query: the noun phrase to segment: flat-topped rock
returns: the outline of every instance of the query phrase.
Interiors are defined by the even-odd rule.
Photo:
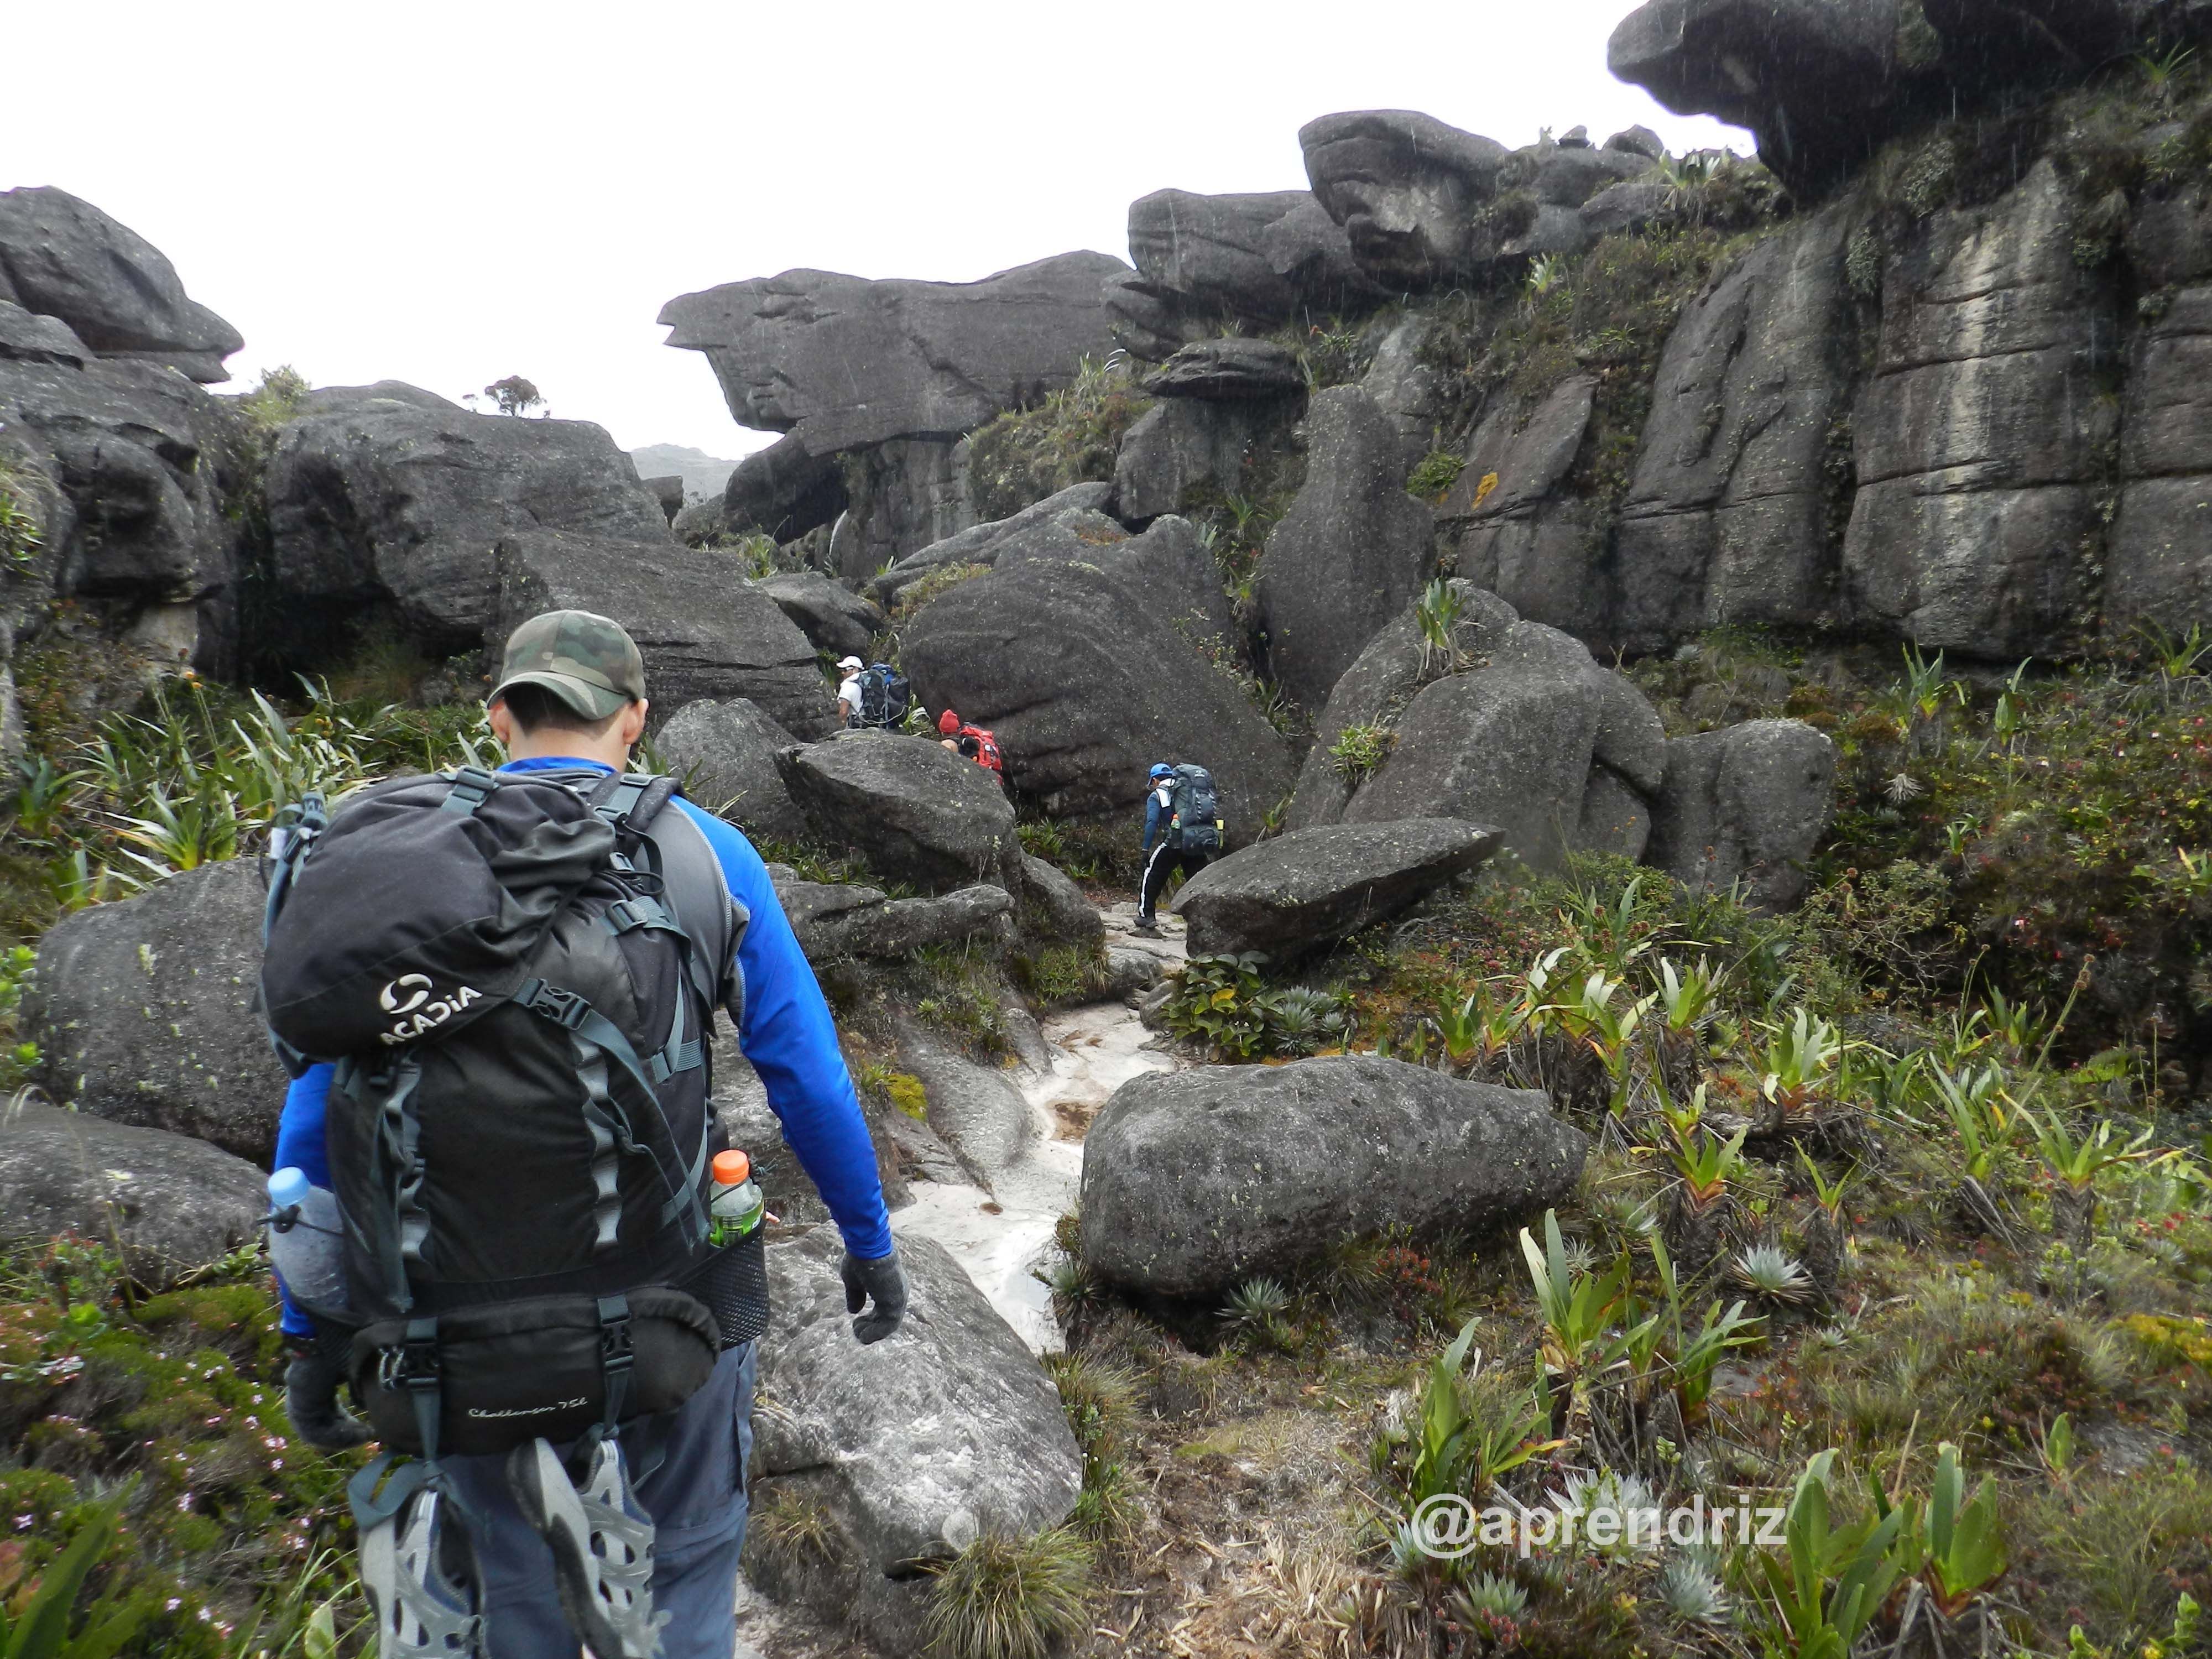
[[[867,279],[808,269],[727,284],[671,300],[659,318],[671,331],[669,345],[704,352],[740,425],[798,435],[810,455],[821,456],[901,436],[960,436],[1007,410],[1025,406],[1073,382],[1085,357],[1101,362],[1114,349],[1101,285],[1129,268],[1107,254],[1075,252],[1029,264],[971,283]]]
[[[1501,843],[1493,829],[1454,819],[1431,818],[1377,823],[1328,825],[1297,831],[1240,850],[1214,862],[1185,884],[1171,907],[1188,921],[1187,945],[1192,957],[1261,951],[1279,964],[1324,948],[1364,927],[1390,918],[1455,878],[1478,868]]]

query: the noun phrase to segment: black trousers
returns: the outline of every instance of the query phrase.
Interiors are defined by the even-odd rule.
[[[1157,902],[1174,873],[1180,869],[1187,879],[1206,868],[1214,855],[1209,851],[1193,849],[1172,849],[1164,841],[1152,853],[1146,865],[1140,890],[1139,911],[1139,919],[1147,922],[1155,919]]]

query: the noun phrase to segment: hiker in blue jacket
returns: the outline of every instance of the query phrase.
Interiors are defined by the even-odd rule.
[[[1149,770],[1143,850],[1147,859],[1141,883],[1135,931],[1144,933],[1157,933],[1156,906],[1171,878],[1179,870],[1187,879],[1206,868],[1220,846],[1218,824],[1210,817],[1202,824],[1182,825],[1178,821],[1174,803],[1179,773],[1176,765],[1155,763]],[[1205,780],[1210,799],[1211,779],[1201,769],[1191,768],[1193,775]]]
[[[869,1134],[824,1000],[757,852],[739,831],[680,797],[676,803],[708,842],[733,896],[750,915],[737,954],[744,991],[738,1042],[763,1083],[791,1148],[820,1192],[843,1237],[846,1296],[860,1341],[880,1340],[901,1323],[908,1303]],[[656,1524],[652,1582],[654,1605],[671,1615],[662,1633],[664,1659],[726,1659],[734,1646],[733,1591],[747,1512],[744,1486],[755,1362],[751,1343],[724,1352],[709,1381],[670,1416],[659,1466],[637,1481],[635,1494]],[[641,657],[626,632],[605,617],[569,611],[531,619],[510,640],[489,717],[514,772],[621,769],[642,732],[647,708]],[[485,1652],[493,1659],[579,1655],[581,1646],[562,1614],[556,1556],[520,1510],[497,1457],[447,1459],[475,1516]],[[306,1345],[314,1326],[287,1297],[283,1328],[296,1342],[286,1401],[296,1432],[327,1449],[361,1442],[366,1431],[337,1404],[337,1367]],[[331,1186],[324,1123],[333,1067],[318,1064],[290,1085],[279,1127],[275,1167],[298,1166],[315,1185]]]

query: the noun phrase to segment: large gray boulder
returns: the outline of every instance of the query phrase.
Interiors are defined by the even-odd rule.
[[[1318,719],[1285,823],[1291,831],[1340,821],[1363,778],[1348,771],[1334,752],[1354,726],[1394,730],[1399,715],[1425,686],[1486,660],[1519,617],[1500,598],[1462,578],[1453,578],[1448,587],[1456,608],[1448,654],[1425,644],[1416,609],[1409,605],[1386,626],[1339,680]]]
[[[805,832],[806,822],[784,785],[775,757],[796,739],[749,698],[698,699],[686,704],[660,727],[655,743],[669,769],[681,778],[688,797],[760,837],[794,840]]]
[[[1220,497],[1239,493],[1245,481],[1246,463],[1256,442],[1283,417],[1276,409],[1261,402],[1164,398],[1127,430],[1116,453],[1112,498],[1115,514],[1134,524],[1182,510],[1196,491]]]
[[[64,322],[85,345],[103,356],[139,359],[179,370],[198,382],[215,382],[228,378],[222,362],[245,344],[236,330],[205,307],[190,299],[170,262],[158,250],[94,206],[57,187],[28,187],[0,192],[0,301]]]
[[[1345,229],[1359,266],[1384,287],[1401,291],[1447,283],[1473,274],[1470,235],[1474,221],[1496,194],[1498,175],[1509,153],[1501,144],[1413,111],[1376,111],[1326,115],[1302,127],[1298,137],[1313,191],[1333,220]]]
[[[856,884],[819,884],[800,881],[788,872],[776,875],[776,890],[804,954],[817,965],[838,959],[898,959],[929,946],[979,943],[994,949],[1010,944],[1015,935],[1014,897],[1002,886],[981,883],[937,896],[890,900],[881,890]]]
[[[1258,568],[1256,591],[1275,678],[1294,700],[1308,709],[1321,709],[1338,679],[1379,631],[1420,594],[1433,569],[1433,526],[1429,507],[1407,494],[1401,435],[1373,400],[1355,387],[1334,387],[1316,396],[1307,416],[1309,459],[1306,479],[1285,516],[1270,534]]]
[[[0,447],[40,520],[41,547],[4,605],[27,617],[44,606],[27,595],[84,600],[122,632],[138,635],[143,655],[216,673],[231,672],[229,652],[234,632],[235,528],[226,514],[227,491],[242,482],[230,472],[234,421],[226,407],[175,372],[149,361],[73,360],[52,323],[0,303],[15,319],[0,346]]]
[[[2105,452],[2118,435],[2118,407],[2098,396],[2097,362],[2119,331],[2116,293],[2109,278],[2083,270],[2072,255],[2076,202],[2052,162],[2039,162],[2016,188],[1990,205],[1942,212],[1885,272],[1882,334],[1874,376],[1860,397],[1853,423],[1858,488],[1844,550],[1848,601],[1858,619],[1935,648],[2006,660],[2046,653],[2061,641],[2081,593],[2077,550],[2096,532]]]
[[[773,1318],[762,1341],[751,1498],[757,1516],[781,1504],[804,1504],[830,1521],[828,1547],[778,1550],[762,1525],[748,1530],[745,1575],[779,1599],[800,1601],[888,1653],[918,1652],[933,1581],[922,1564],[944,1560],[986,1530],[1021,1537],[1058,1527],[1074,1507],[1083,1465],[1051,1379],[954,1260],[935,1241],[908,1234],[898,1240],[914,1308],[898,1333],[866,1347],[854,1342],[837,1269],[842,1249],[834,1227],[823,1226],[767,1249]]]
[[[1801,185],[1823,185],[1868,159],[1893,129],[1893,104],[1900,92],[1899,0],[1650,0],[1616,27],[1608,46],[1608,66],[1616,77],[1644,88],[1675,113],[1704,112],[1753,130],[1759,137],[1761,159],[1779,175]]]
[[[1804,866],[1833,817],[1836,751],[1827,736],[1796,720],[1761,720],[1676,739],[1668,744],[1666,775],[1654,801],[1648,861],[1686,885],[1725,890],[1741,879],[1753,904],[1766,909],[1788,909],[1802,898],[1808,881]]]
[[[1595,630],[1641,650],[1661,649],[1705,629],[1741,623],[1808,628],[1837,612],[1838,574],[1828,520],[1835,496],[1833,430],[1848,411],[1853,371],[1853,300],[1845,285],[1844,253],[1852,225],[1847,209],[1837,208],[1785,228],[1752,250],[1685,310],[1662,357],[1647,422],[1618,531],[1619,588],[1607,626]]]
[[[501,580],[495,550],[502,537],[549,531],[642,544],[672,543],[660,504],[640,483],[632,463],[602,428],[587,423],[473,414],[416,388],[376,386],[344,398],[319,397],[280,432],[265,477],[276,586],[285,599],[290,627],[342,626],[386,613],[436,652],[457,652],[481,644],[498,620]]]
[[[1346,823],[1377,823],[1410,818],[1453,817],[1498,827],[1507,847],[1536,868],[1553,867],[1567,852],[1588,846],[1586,822],[1605,849],[1635,856],[1644,850],[1640,822],[1622,823],[1607,776],[1645,799],[1658,788],[1665,769],[1666,738],[1656,712],[1628,681],[1595,662],[1583,645],[1554,629],[1517,620],[1500,626],[1486,607],[1476,613],[1480,654],[1454,659],[1453,670],[1422,683],[1395,723],[1395,740],[1379,765],[1352,790],[1339,816]],[[1404,663],[1419,649],[1399,630],[1349,688],[1363,699],[1404,682]],[[1299,824],[1327,821],[1340,787],[1316,775],[1315,805],[1292,813]],[[1585,812],[1594,785],[1607,790],[1595,819]],[[1349,706],[1324,717],[1323,727],[1340,731]],[[1370,723],[1387,724],[1388,706]]]
[[[1013,811],[994,775],[929,738],[873,730],[842,732],[823,743],[785,750],[778,758],[787,787],[821,841],[856,850],[883,876],[938,891],[986,881],[1012,890],[1019,851]]]
[[[1108,255],[1079,252],[1028,264],[971,283],[880,281],[806,270],[727,284],[669,301],[659,319],[672,330],[667,343],[706,354],[739,425],[799,435],[810,455],[821,456],[901,436],[963,434],[1010,409],[1024,406],[1072,382],[1085,356],[1101,361],[1114,349],[1100,286],[1128,268]]]
[[[1172,1074],[1148,1073],[1121,1086],[1097,1115],[1085,1139],[1080,1197],[1083,1261],[1102,1281],[1134,1293],[1174,1298],[1220,1297],[1252,1276],[1293,1274],[1323,1260],[1339,1239],[1398,1231],[1419,1242],[1491,1230],[1532,1217],[1574,1190],[1587,1150],[1583,1133],[1552,1115],[1547,1096],[1458,1079],[1426,1068],[1368,1055],[1346,1055],[1272,1066],[1208,1066]]]
[[[1001,520],[971,526],[902,556],[888,569],[873,576],[868,592],[885,607],[895,604],[905,589],[938,569],[950,566],[995,565],[1001,551],[1027,536],[1054,536],[1054,526],[1064,528],[1063,520],[1091,524],[1113,498],[1114,486],[1101,482],[1088,482],[1069,487]]]
[[[760,582],[760,587],[799,628],[816,649],[839,657],[866,654],[885,622],[881,608],[842,585],[813,570],[772,575]]]
[[[57,1103],[115,1121],[192,1136],[266,1167],[289,1079],[270,1049],[257,1006],[265,890],[258,860],[235,859],[172,876],[131,898],[82,910],[55,925],[40,943],[37,975],[25,1010],[24,1029],[41,1049],[40,1081]]]
[[[1292,775],[1286,743],[1201,641],[1207,623],[1197,610],[1211,566],[1194,544],[1175,558],[1187,575],[1172,586],[1158,572],[1174,550],[1154,541],[1158,528],[1144,538],[1091,550],[1091,558],[1016,559],[960,586],[923,611],[906,629],[902,660],[927,707],[957,708],[963,718],[998,733],[1012,788],[1056,817],[1095,815],[1131,807],[1143,800],[1147,768],[1159,760],[1200,762],[1211,769],[1223,793],[1231,842],[1242,843],[1288,790]]]
[[[1801,192],[1826,188],[1863,165],[1888,138],[1910,127],[2043,85],[2069,82],[2141,47],[2162,25],[2202,23],[2195,8],[2160,0],[1649,0],[1619,25],[1608,46],[1608,64],[1616,77],[1644,88],[1675,114],[1705,113],[1755,131],[1762,161]]]
[[[1295,354],[1277,342],[1228,337],[1192,343],[1178,349],[1141,382],[1143,390],[1155,397],[1217,399],[1273,398],[1304,391],[1305,377]]]
[[[1297,831],[1230,854],[1185,882],[1171,908],[1188,921],[1187,947],[1192,957],[1260,951],[1279,966],[1327,947],[1369,925],[1389,919],[1451,880],[1480,866],[1499,845],[1499,833],[1484,826],[1438,817],[1396,823],[1329,825]]]
[[[899,1066],[924,1085],[927,1123],[955,1154],[970,1181],[988,1190],[1006,1170],[1024,1158],[1039,1133],[1036,1113],[1003,1072],[981,1065],[938,1041],[911,1018],[896,1018],[899,1042]]]
[[[1164,189],[1131,204],[1127,239],[1138,276],[1130,286],[1183,319],[1234,319],[1272,325],[1306,313],[1328,316],[1383,297],[1353,260],[1347,236],[1310,191],[1209,196]]]
[[[497,643],[527,617],[556,607],[580,609],[611,617],[632,634],[645,662],[648,695],[656,709],[670,714],[700,698],[744,697],[800,738],[821,736],[838,724],[834,695],[823,678],[811,645],[768,594],[738,576],[723,556],[667,542],[632,543],[577,533],[510,532],[496,543],[497,613],[486,643]]]
[[[1018,899],[1023,931],[1040,939],[1088,945],[1103,939],[1105,927],[1100,911],[1085,896],[1078,883],[1054,865],[1025,854],[1020,860]]]
[[[155,1129],[125,1126],[86,1114],[19,1101],[0,1112],[0,1240],[41,1243],[65,1233],[119,1247],[131,1275],[151,1286],[167,1287],[193,1270],[253,1243],[268,1206],[262,1169],[205,1142]]]

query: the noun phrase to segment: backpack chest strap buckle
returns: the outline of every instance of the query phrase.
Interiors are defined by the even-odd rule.
[[[515,994],[514,1001],[520,1006],[572,1031],[578,1030],[592,1012],[589,1001],[579,993],[552,985],[539,978],[526,981]]]
[[[379,1386],[386,1390],[435,1389],[441,1386],[441,1364],[436,1337],[435,1318],[410,1321],[402,1343],[383,1348],[380,1352],[377,1377]]]

